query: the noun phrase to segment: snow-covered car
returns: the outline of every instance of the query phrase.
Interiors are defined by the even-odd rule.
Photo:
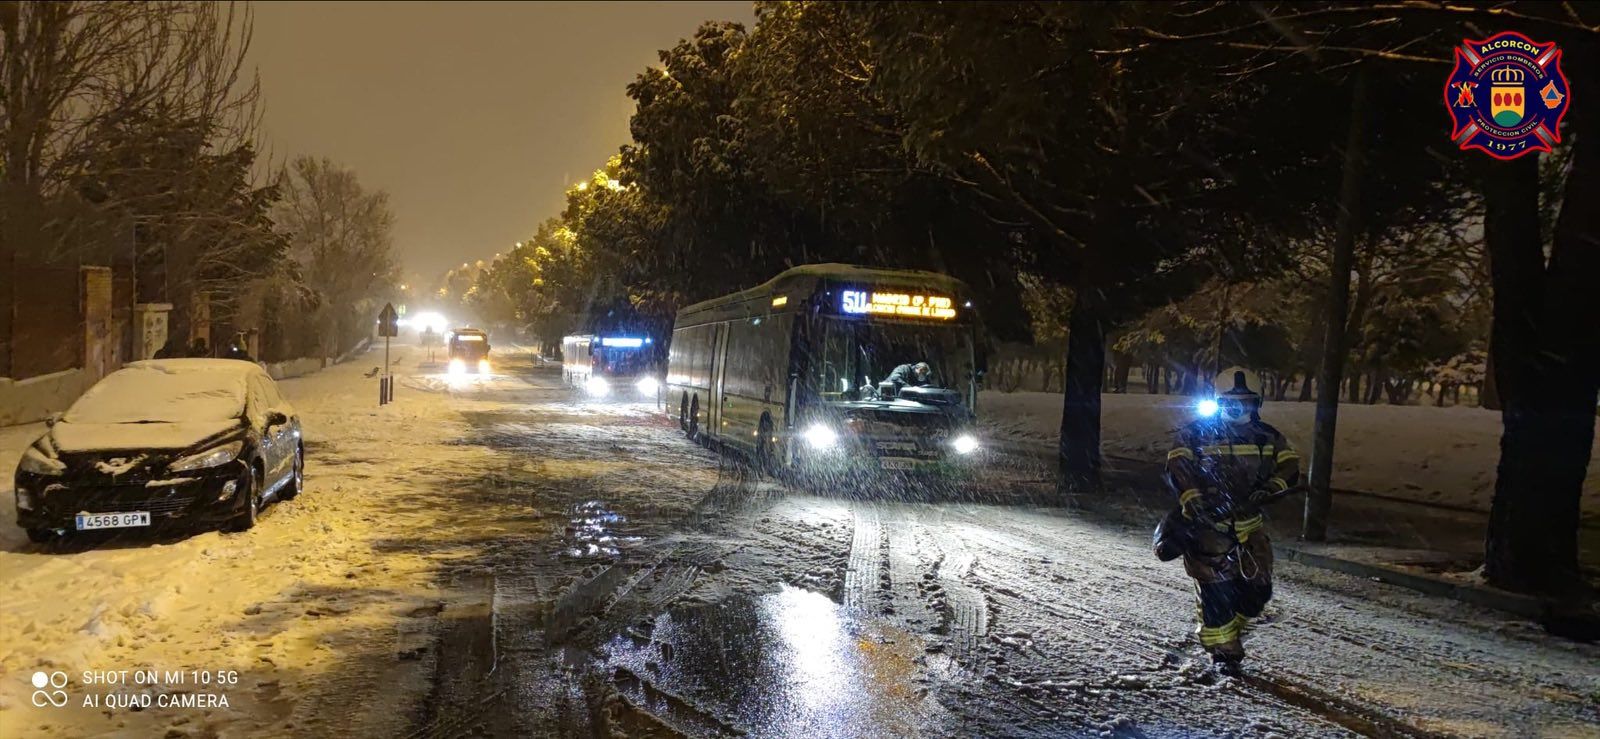
[[[167,524],[220,525],[233,530],[250,529],[266,500],[294,498],[303,487],[304,454],[299,417],[267,373],[258,364],[226,359],[168,359],[134,362],[105,377],[82,396],[24,454],[15,473],[17,522],[35,542],[45,542],[80,531],[161,526]]]

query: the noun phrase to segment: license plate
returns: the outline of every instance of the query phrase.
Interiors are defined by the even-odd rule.
[[[76,530],[86,530],[149,526],[151,522],[150,513],[143,511],[117,513],[81,513],[76,515]]]
[[[910,458],[885,457],[880,459],[880,464],[882,469],[895,470],[905,470],[916,469],[918,465],[918,461]]]

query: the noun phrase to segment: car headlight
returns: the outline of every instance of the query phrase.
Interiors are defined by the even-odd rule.
[[[491,368],[488,359],[481,359],[478,361],[477,368],[479,373],[489,373]]]
[[[459,358],[449,360],[448,369],[449,374],[455,375],[464,374],[466,367],[465,362]]]
[[[235,441],[200,452],[180,458],[169,465],[168,470],[176,472],[212,468],[226,463],[236,459],[243,446],[241,441]]]
[[[956,453],[964,455],[969,454],[978,450],[980,445],[977,439],[972,434],[962,434],[953,439],[951,443],[952,448]]]
[[[65,471],[67,466],[58,459],[47,455],[35,446],[27,449],[23,454],[18,467],[19,471],[40,475],[53,476],[61,476]]]
[[[803,437],[811,448],[822,450],[834,448],[838,443],[839,437],[837,431],[830,427],[822,424],[816,424],[807,428],[803,433]]]
[[[585,383],[584,387],[586,391],[590,396],[597,397],[605,397],[610,391],[609,383],[604,379],[599,377],[591,377]]]
[[[643,377],[636,384],[636,388],[642,395],[655,395],[659,388],[659,383],[654,377]]]

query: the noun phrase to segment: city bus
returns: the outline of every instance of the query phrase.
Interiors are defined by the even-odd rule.
[[[654,343],[651,337],[587,334],[564,336],[562,344],[563,382],[596,398],[633,393],[640,399],[656,400],[661,386],[654,372]]]
[[[965,284],[934,272],[877,269],[838,264],[819,264],[791,268],[758,287],[685,307],[677,316],[670,346],[666,384],[667,409],[688,436],[745,456],[761,468],[831,473],[846,470],[945,471],[969,467],[980,449],[975,427],[977,391],[976,316]],[[889,381],[897,367],[926,362],[932,372],[925,386],[899,386]]]
[[[477,328],[462,327],[451,331],[447,340],[448,372],[453,375],[459,375],[468,372],[474,372],[480,374],[488,374],[490,370],[489,358],[490,346],[486,332]]]

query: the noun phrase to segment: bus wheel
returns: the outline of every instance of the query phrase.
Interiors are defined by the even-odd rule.
[[[772,476],[776,470],[776,465],[773,456],[772,424],[770,415],[763,414],[759,424],[755,458],[756,469],[764,476]]]
[[[689,413],[688,424],[685,431],[688,438],[692,440],[697,440],[699,436],[698,415],[698,396],[696,395],[691,399]]]
[[[687,392],[682,395],[680,407],[680,415],[679,419],[680,429],[687,432],[688,428],[689,396]]]

